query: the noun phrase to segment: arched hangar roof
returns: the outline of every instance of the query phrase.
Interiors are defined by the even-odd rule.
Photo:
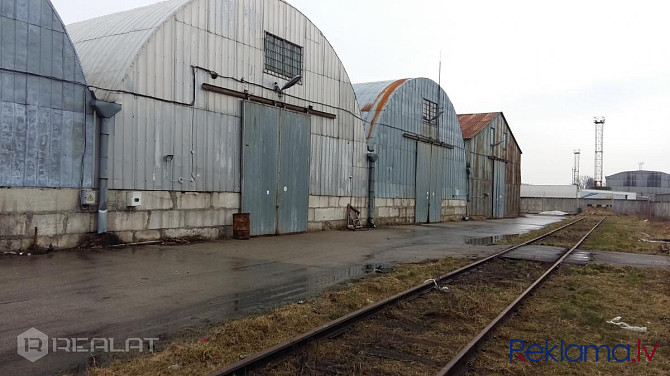
[[[113,89],[122,89],[122,80],[139,55],[142,48],[169,17],[174,17],[175,12],[194,0],[171,0],[147,6],[95,18],[68,25],[67,29],[74,43],[90,85]]]
[[[313,102],[330,104],[343,102],[346,110],[357,116],[359,112],[349,77],[336,52],[320,30],[301,12],[284,0],[170,0],[163,2],[72,24],[67,27],[81,60],[89,85],[104,90],[97,96],[102,97],[111,91],[127,91],[182,102],[190,100],[191,83],[186,80],[191,74],[191,66],[199,66],[215,71],[221,75],[269,87],[277,78],[265,73],[263,67],[264,32],[268,32],[303,47],[303,86],[292,89],[292,93]],[[104,99],[113,100],[115,95],[109,95]]]
[[[380,126],[384,126],[416,135],[422,135],[423,111],[424,99],[437,104],[439,116],[439,141],[445,142],[458,147],[463,147],[463,142],[461,130],[457,114],[451,101],[445,91],[433,80],[426,78],[411,78],[394,80],[355,84],[354,88],[364,121],[366,134],[369,142],[375,140]]]

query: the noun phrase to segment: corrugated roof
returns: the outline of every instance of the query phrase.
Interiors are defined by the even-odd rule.
[[[384,108],[389,101],[391,97],[399,87],[410,79],[401,79],[399,80],[383,81],[354,84],[353,86],[365,122],[368,123],[368,131],[367,138],[370,138],[376,122]]]
[[[481,131],[494,119],[502,112],[492,112],[490,113],[466,114],[462,114],[458,115],[458,119],[460,123],[464,139],[470,139],[477,135]]]
[[[122,79],[154,32],[171,16],[178,10],[193,0],[171,0],[151,5],[71,24],[66,27],[80,58],[89,85],[110,89],[122,89]]]

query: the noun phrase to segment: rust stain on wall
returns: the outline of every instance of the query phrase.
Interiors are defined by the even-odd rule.
[[[370,138],[374,128],[374,126],[381,112],[387,103],[390,97],[401,85],[405,83],[409,79],[400,79],[388,85],[377,97],[374,102],[376,104],[375,113],[370,123],[370,127],[367,136],[368,140]],[[364,109],[361,111],[366,111],[364,106]],[[369,111],[370,109],[366,110]]]

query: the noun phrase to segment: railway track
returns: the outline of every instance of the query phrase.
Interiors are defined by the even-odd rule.
[[[495,254],[467,265],[438,278],[429,281],[342,317],[278,345],[248,357],[234,364],[212,372],[209,376],[260,374],[270,373],[282,375],[281,371],[274,370],[263,372],[277,360],[288,357],[302,357],[293,363],[306,362],[309,356],[299,354],[308,345],[315,344],[324,339],[333,339],[345,333],[357,324],[382,314],[388,315],[391,307],[404,304],[422,306],[426,310],[430,310],[429,305],[416,299],[431,293],[439,294],[437,287],[463,279],[475,272],[481,273],[483,269],[493,267],[505,255],[514,250],[527,245],[540,242],[584,221],[584,217],[521,244],[507,248]],[[486,339],[490,332],[528,296],[576,249],[583,243],[586,239],[602,222],[604,218],[592,228],[572,247],[564,253],[537,279],[519,295],[492,321],[452,358],[447,365],[439,371],[438,375],[452,375],[460,372],[482,342]],[[378,349],[367,349],[366,354],[376,357],[408,362],[422,362],[421,357],[408,357],[396,352],[389,352]],[[338,372],[334,364],[312,366],[307,370],[294,367],[284,373],[326,373],[341,374],[347,371]],[[381,331],[396,332],[395,327],[403,326],[402,320],[387,317],[383,319],[391,325]],[[429,369],[439,370],[446,361],[438,364],[440,360],[426,361]],[[442,294],[436,301],[449,301],[449,294]],[[333,350],[324,345],[320,352],[332,352]],[[364,328],[362,335],[374,338]],[[385,340],[384,334],[376,340]],[[345,344],[348,339],[341,339]],[[399,340],[403,341],[401,334]]]

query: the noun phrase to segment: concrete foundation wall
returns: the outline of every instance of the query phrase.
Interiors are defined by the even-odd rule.
[[[144,242],[163,239],[192,238],[207,240],[232,236],[232,215],[238,212],[240,205],[240,194],[223,192],[193,192],[141,191],[142,205],[134,208],[126,207],[127,190],[109,190],[108,231],[122,243]],[[35,243],[35,227],[37,227],[37,246],[44,249],[51,244],[57,249],[72,248],[86,244],[95,237],[97,218],[97,206],[80,206],[80,189],[18,188],[0,188],[0,251],[28,250]],[[350,204],[361,211],[362,225],[367,225],[367,197],[309,196],[308,231],[316,231],[346,228],[346,205]],[[414,224],[415,208],[415,199],[390,199],[376,198],[375,203],[375,224],[380,225]],[[464,216],[466,202],[462,200],[443,200],[442,221],[458,220]]]
[[[442,200],[442,222],[460,220],[466,216],[467,210],[467,200]]]
[[[550,211],[557,210],[573,214],[577,213],[580,207],[583,210],[589,207],[606,207],[611,209],[618,214],[631,215],[636,215],[644,217],[670,218],[670,203],[662,202],[652,202],[644,200],[621,200],[599,199],[576,199],[554,198],[521,198],[522,213],[539,213],[545,211]]]
[[[161,191],[142,191],[142,205],[135,208],[126,207],[126,191],[110,190],[109,197],[108,230],[123,243],[140,242],[173,238],[189,238],[214,239],[230,235],[232,228],[232,214],[237,212],[239,207],[239,193],[184,193]],[[19,189],[0,189],[0,250],[5,251],[31,248],[35,240],[35,227],[37,227],[37,247],[46,248],[51,244],[56,248],[72,248],[87,242],[96,231],[97,215],[97,207],[80,206],[80,189],[43,189],[19,188]]]

